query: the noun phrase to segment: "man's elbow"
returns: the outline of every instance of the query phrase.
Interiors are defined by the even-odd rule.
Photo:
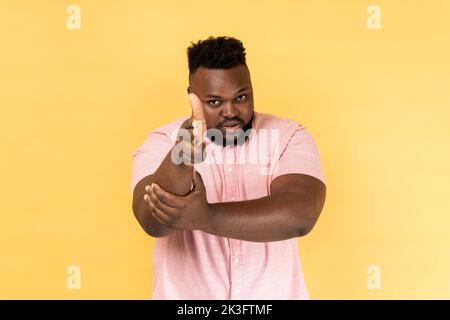
[[[302,215],[302,219],[299,220],[301,220],[297,226],[297,237],[302,237],[308,235],[313,229],[319,217],[321,210],[321,209],[317,209],[310,210],[308,214],[304,215]]]
[[[133,200],[132,206],[132,210],[135,217],[141,227],[145,232],[147,234],[153,237],[162,237],[167,234],[165,234],[155,226],[151,224],[146,214],[146,212],[145,208],[142,203],[142,202],[137,201],[135,197]]]
[[[169,235],[172,231],[167,228],[163,228],[165,227],[155,225],[150,223],[144,218],[135,213],[135,216],[141,227],[145,232],[147,234],[152,237],[159,238]]]
[[[135,217],[141,227],[145,232],[147,234],[152,237],[158,238],[163,237],[169,234],[171,232],[169,232],[162,230],[162,228],[152,224],[144,217],[142,217],[137,213],[135,211]]]
[[[325,188],[320,196],[316,197],[314,201],[305,201],[301,204],[301,208],[298,210],[302,212],[296,216],[300,219],[297,225],[298,237],[303,237],[310,233],[313,229],[323,209],[325,201]]]
[[[158,230],[155,228],[144,228],[143,226],[144,231],[150,236],[155,238],[159,238],[167,236],[167,235],[171,233],[169,233]]]
[[[303,237],[305,236],[311,232],[314,226],[314,224],[310,223],[304,223],[304,224],[300,226],[301,227],[297,229],[297,237]]]

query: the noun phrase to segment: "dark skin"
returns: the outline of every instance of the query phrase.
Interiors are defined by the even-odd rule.
[[[208,129],[213,128],[219,129],[224,137],[226,136],[226,128],[224,125],[237,122],[242,130],[251,120],[254,109],[252,84],[249,72],[247,66],[239,66],[229,69],[208,69],[201,67],[190,76],[189,82],[188,93],[193,92],[202,100],[204,107],[204,115]]]
[[[149,235],[156,237],[165,236],[177,230],[199,230],[219,236],[249,241],[262,242],[285,240],[306,235],[311,231],[317,221],[324,204],[326,193],[326,187],[321,181],[311,176],[300,174],[288,174],[277,177],[270,185],[270,195],[258,199],[236,202],[208,203],[205,188],[201,176],[185,163],[177,165],[171,162],[170,151],[155,173],[144,178],[135,187],[133,197],[133,211],[140,224]],[[227,69],[208,69],[200,67],[190,76],[188,91],[196,94],[202,102],[207,128],[217,128],[225,135],[226,127],[222,126],[228,123],[237,124],[243,129],[250,122],[253,114],[253,96],[250,75],[247,67],[242,65]],[[182,127],[189,128],[191,122],[187,120]],[[192,180],[195,188],[190,190]]]

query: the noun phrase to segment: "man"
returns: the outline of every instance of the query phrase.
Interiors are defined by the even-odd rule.
[[[228,37],[210,38],[193,44],[188,48],[189,80],[188,94],[192,109],[191,116],[178,119],[151,132],[143,144],[133,155],[132,187],[133,191],[133,211],[142,228],[155,238],[153,299],[309,299],[298,254],[297,238],[308,234],[315,224],[324,205],[326,191],[324,175],[315,141],[303,126],[293,121],[254,111],[252,84],[241,41]]]

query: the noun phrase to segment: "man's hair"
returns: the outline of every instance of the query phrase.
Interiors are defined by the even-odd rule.
[[[213,37],[211,36],[205,40],[201,40],[196,43],[191,42],[191,44],[187,50],[189,69],[189,74],[193,73],[200,67],[215,69],[228,69],[238,65],[246,65],[245,50],[241,41],[232,37],[227,37],[223,36],[219,37]]]

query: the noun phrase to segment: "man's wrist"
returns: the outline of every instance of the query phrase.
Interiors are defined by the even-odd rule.
[[[213,234],[215,233],[216,217],[217,204],[213,203],[214,204],[208,203],[207,206],[206,218],[206,222],[203,227],[203,231],[207,233]]]

